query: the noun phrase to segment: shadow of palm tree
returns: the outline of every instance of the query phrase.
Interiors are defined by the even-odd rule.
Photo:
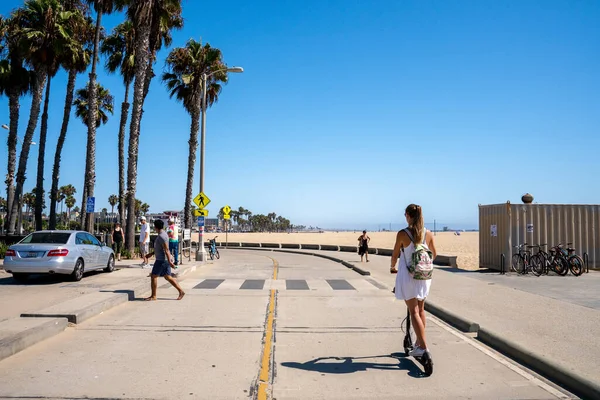
[[[387,370],[407,370],[409,376],[418,377],[425,377],[422,371],[412,360],[407,358],[403,353],[394,353],[387,355],[383,355],[360,357],[339,357],[335,356],[329,357],[320,357],[303,363],[295,362],[282,362],[281,365],[285,367],[298,369],[308,371],[318,372],[324,374],[344,374],[353,373],[370,369]],[[391,359],[396,361],[386,362],[356,361],[367,359],[382,359],[380,358]]]

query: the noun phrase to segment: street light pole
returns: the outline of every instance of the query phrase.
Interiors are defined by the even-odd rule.
[[[203,73],[202,78],[202,105],[201,126],[200,171],[200,193],[204,193],[204,167],[205,145],[205,135],[206,113],[207,91],[207,79],[215,73],[224,71],[228,72],[239,73],[243,73],[243,68],[239,67],[234,67],[230,68],[226,68],[213,71],[209,74]],[[196,254],[196,261],[200,261],[202,262],[206,260],[206,251],[204,247],[204,225],[199,227],[199,233],[198,248]]]

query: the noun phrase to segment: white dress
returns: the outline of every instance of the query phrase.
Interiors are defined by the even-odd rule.
[[[409,300],[415,298],[419,300],[423,300],[428,296],[432,280],[415,280],[410,274],[406,265],[405,259],[410,261],[414,250],[414,244],[412,243],[404,249],[404,254],[400,253],[399,259],[397,267],[398,271],[396,278],[395,293],[396,299],[401,300]]]

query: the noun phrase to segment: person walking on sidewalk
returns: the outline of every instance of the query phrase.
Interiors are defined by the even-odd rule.
[[[149,251],[150,235],[150,229],[149,225],[146,221],[146,217],[142,215],[141,220],[141,226],[139,238],[139,245],[140,253],[142,260],[141,267],[143,268],[148,267],[148,259],[147,255]]]
[[[370,241],[370,237],[367,234],[366,230],[364,230],[358,239],[359,245],[359,250],[358,252],[361,258],[361,262],[363,262],[363,255],[366,259],[366,262],[369,262],[368,257],[368,245]]]
[[[117,261],[121,261],[121,253],[123,242],[123,231],[121,227],[119,222],[116,222],[113,230],[111,234],[113,245],[113,251],[115,252],[117,259]]]
[[[431,279],[425,280],[414,279],[408,269],[407,260],[410,261],[415,250],[415,244],[423,243],[433,253],[432,258],[436,257],[436,252],[433,234],[425,229],[421,206],[414,204],[410,204],[405,211],[408,227],[398,232],[392,255],[390,273],[396,273],[395,296],[397,300],[404,300],[409,311],[413,328],[417,337],[414,349],[408,354],[417,357],[422,356],[424,352],[428,350],[425,335],[426,320],[424,306],[431,284]]]
[[[153,268],[151,272],[151,296],[145,299],[147,301],[152,301],[157,299],[157,293],[158,277],[163,277],[174,287],[178,290],[179,294],[177,300],[181,300],[185,294],[175,278],[172,277],[171,267],[176,268],[172,261],[169,251],[168,244],[168,237],[164,229],[164,223],[161,219],[154,220],[154,226],[157,233],[157,236],[154,242],[154,252],[147,255],[147,258],[154,256],[156,257]]]
[[[179,239],[179,233],[177,225],[176,225],[173,217],[169,217],[168,221],[169,225],[167,229],[167,233],[169,238],[169,250],[174,258],[174,264],[177,265],[179,264],[178,260],[179,244],[178,237]]]

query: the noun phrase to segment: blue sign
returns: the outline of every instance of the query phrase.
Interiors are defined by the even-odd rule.
[[[94,213],[95,203],[95,197],[88,197],[87,199],[86,208],[86,212],[90,213]]]
[[[198,226],[200,227],[204,227],[205,225],[205,217],[203,216],[199,216],[198,219]]]

